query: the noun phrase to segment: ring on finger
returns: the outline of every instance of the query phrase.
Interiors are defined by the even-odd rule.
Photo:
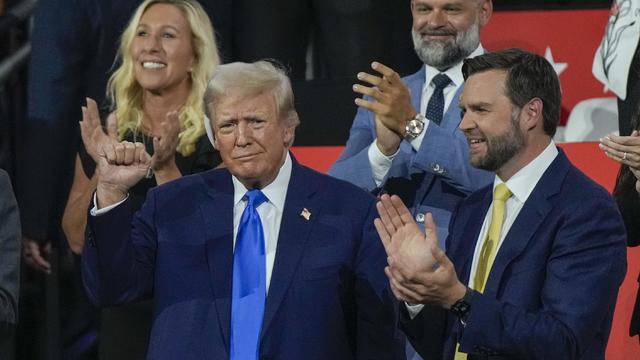
[[[627,152],[623,152],[622,160],[626,160],[627,158]]]

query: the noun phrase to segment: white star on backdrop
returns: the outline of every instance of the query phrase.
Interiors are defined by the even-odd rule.
[[[548,46],[547,46],[544,57],[553,67],[555,71],[558,76],[568,67],[568,63],[556,63],[554,60],[552,52],[550,47]]]

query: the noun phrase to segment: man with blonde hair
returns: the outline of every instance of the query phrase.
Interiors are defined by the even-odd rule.
[[[209,83],[205,98],[206,107],[211,120],[208,129],[211,141],[220,152],[225,168],[185,177],[151,190],[141,210],[133,216],[127,190],[146,173],[151,161],[141,144],[122,142],[105,148],[98,165],[98,184],[88,228],[87,243],[83,255],[83,275],[88,294],[94,301],[103,305],[123,303],[145,297],[154,297],[155,315],[148,357],[155,359],[359,359],[370,358],[403,359],[402,339],[396,337],[396,305],[384,276],[385,254],[373,227],[375,200],[368,194],[347,183],[316,172],[299,164],[289,152],[299,122],[288,77],[271,63],[261,61],[253,64],[235,63],[220,66]]]

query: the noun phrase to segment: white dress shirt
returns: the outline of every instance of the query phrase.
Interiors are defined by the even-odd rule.
[[[368,154],[374,180],[379,187],[389,169],[394,158],[397,154],[399,150],[395,153],[389,156],[382,153],[376,145],[376,138],[369,147]],[[459,88],[463,85],[464,81],[462,70],[463,63],[462,61],[443,72],[452,80],[443,90],[445,105],[445,113],[447,112]],[[433,94],[435,87],[431,80],[441,72],[435,68],[425,64],[426,69],[425,74],[425,80],[422,91],[419,113],[425,114],[429,99]],[[427,118],[424,129],[421,134],[410,142],[414,150],[418,151],[421,145],[430,122]],[[481,43],[467,58],[472,58],[485,53]],[[458,106],[458,104],[453,104],[453,106]]]
[[[532,161],[506,181],[506,186],[513,194],[507,201],[505,205],[505,216],[496,250],[496,257],[505,238],[516,219],[524,204],[542,176],[558,154],[558,150],[552,140],[547,147]],[[480,256],[482,245],[488,231],[491,220],[491,215],[493,206],[493,202],[486,213],[482,227],[476,242],[471,270],[469,280],[467,285],[471,288],[474,288],[474,277]],[[424,306],[419,304],[417,305],[407,305],[411,318],[415,317]],[[496,174],[493,186],[494,192],[497,185],[504,183]]]
[[[513,194],[507,201],[505,205],[505,213],[499,241],[496,248],[496,257],[505,238],[529,196],[546,170],[557,156],[558,152],[554,142],[552,140],[544,151],[528,164],[506,181],[506,186]],[[483,241],[486,236],[491,220],[491,216],[493,204],[492,203],[486,215],[476,243],[471,270],[470,274],[475,274],[479,259]],[[493,186],[494,192],[496,186],[504,182],[496,175]],[[470,276],[468,286],[474,289],[474,276]]]
[[[265,241],[266,265],[266,289],[268,293],[274,263],[280,227],[288,186],[290,180],[292,168],[292,162],[289,154],[287,153],[285,161],[274,181],[261,190],[268,200],[257,208],[258,213],[262,223]],[[233,229],[234,249],[240,221],[243,212],[246,206],[246,201],[241,200],[248,190],[244,186],[238,179],[232,176],[234,188]]]
[[[285,161],[281,167],[277,176],[272,183],[269,184],[261,190],[268,200],[256,208],[262,223],[265,240],[266,265],[266,289],[268,293],[274,263],[280,227],[288,186],[290,180],[292,169],[292,161],[288,152]],[[248,190],[235,176],[231,176],[234,188],[233,227],[233,244],[234,248],[241,216],[246,206],[246,201],[241,200]],[[98,216],[103,214],[114,208],[124,202],[128,197],[117,203],[101,209],[97,208],[96,196],[94,192],[94,205],[90,212],[91,216]]]

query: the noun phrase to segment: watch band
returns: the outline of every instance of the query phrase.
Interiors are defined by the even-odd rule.
[[[450,310],[453,314],[457,316],[463,325],[467,325],[466,324],[467,319],[470,312],[473,299],[474,292],[470,287],[466,287],[465,295],[460,299],[455,302],[451,307]]]

